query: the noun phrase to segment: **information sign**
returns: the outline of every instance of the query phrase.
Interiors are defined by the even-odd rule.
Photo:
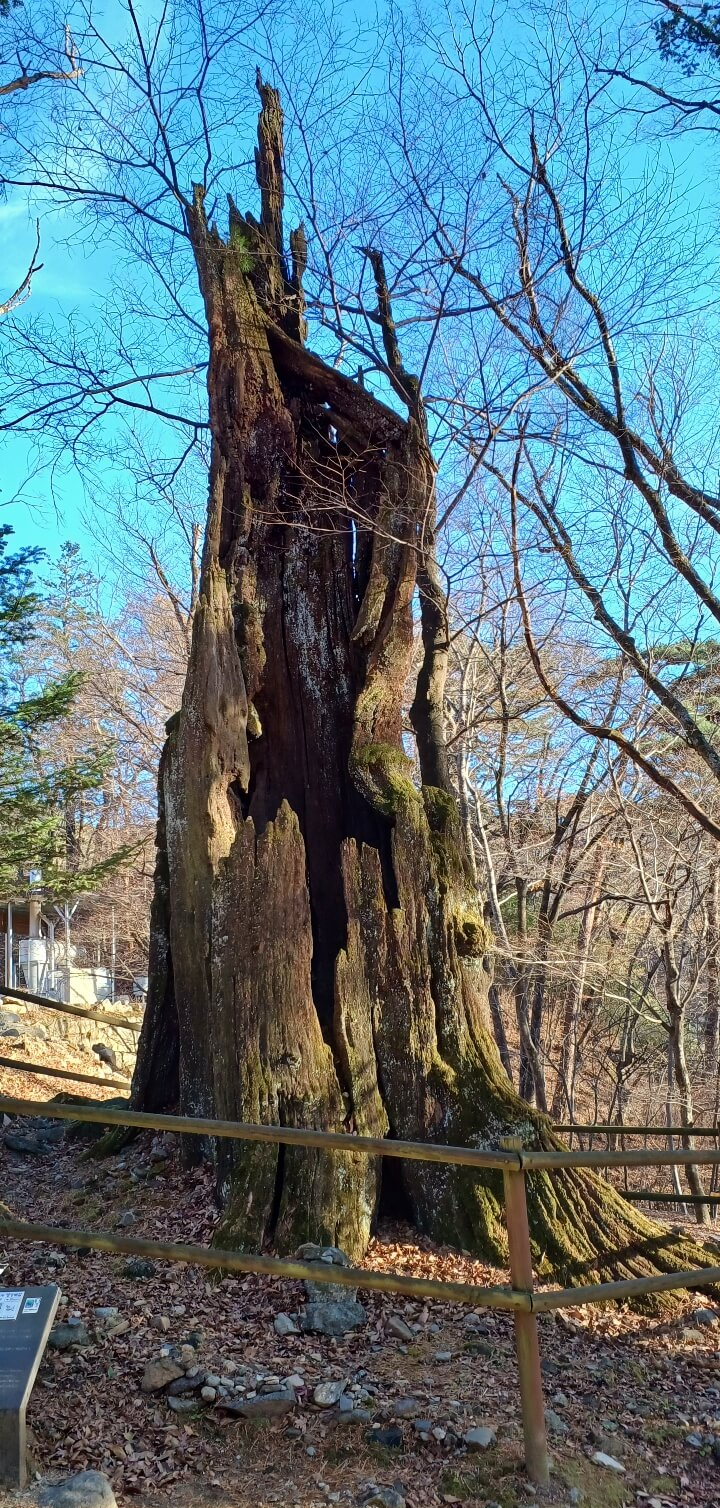
[[[0,1485],[19,1487],[25,1486],[27,1472],[25,1412],[58,1304],[61,1291],[56,1285],[0,1290]]]

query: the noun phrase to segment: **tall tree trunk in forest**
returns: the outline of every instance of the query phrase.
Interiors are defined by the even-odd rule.
[[[458,740],[456,755],[456,777],[461,835],[468,855],[469,875],[474,891],[479,890],[479,878],[475,854],[471,802],[473,795],[470,773],[468,748],[465,738]],[[500,994],[494,981],[490,981],[488,996],[491,1022],[494,1036],[504,1070],[512,1082],[512,1065]],[[475,800],[478,825],[481,831],[481,840],[485,853],[491,897],[490,909],[499,920],[499,904],[494,883],[494,871],[481,814]],[[461,678],[461,698],[459,714],[460,727],[464,727],[469,714],[467,694],[467,679],[472,666],[472,659],[468,656],[462,669]]]
[[[675,1081],[679,1091],[680,1118],[682,1127],[681,1140],[683,1147],[693,1151],[695,1144],[691,1131],[694,1118],[694,1109],[692,1088],[685,1050],[685,1006],[679,996],[680,973],[672,937],[668,931],[663,944],[663,962],[665,978],[666,1002],[669,1021],[669,1049]],[[697,1165],[687,1164],[686,1175],[690,1190],[696,1201],[701,1200],[704,1192]],[[699,1224],[708,1225],[710,1221],[709,1205],[697,1201],[694,1206],[696,1217]]]
[[[706,1061],[709,1072],[716,1078],[720,1067],[720,869],[715,867],[707,895],[706,962],[706,1005],[704,1030]]]
[[[406,420],[305,348],[302,290],[305,247],[302,229],[290,236],[291,268],[284,261],[281,110],[278,94],[259,80],[259,222],[231,207],[228,241],[208,225],[199,189],[187,217],[210,334],[208,383],[212,454],[207,528],[186,689],[163,756],[152,974],[133,1095],[139,1107],[176,1088],[183,1113],[494,1147],[509,1132],[531,1145],[554,1145],[547,1121],[519,1100],[504,1072],[488,1026],[489,934],[477,903],[447,771],[442,717],[447,638],[443,595],[433,556],[434,471],[417,384],[401,364],[380,256],[371,251],[389,374],[408,411]],[[361,1155],[225,1143],[213,1148],[225,1214],[217,1240],[252,1248],[271,1238],[281,1250],[308,1238],[337,1242],[356,1257],[364,1250],[378,1205],[382,1165]],[[664,1244],[659,1231],[592,1175],[576,1174],[532,1179],[530,1193],[534,1243],[547,1268],[565,1276],[652,1270],[694,1260],[696,1247]],[[505,1248],[501,1183],[462,1171],[412,1163],[401,1166],[402,1198],[419,1227],[446,1241],[500,1256]],[[402,707],[411,666],[416,592],[421,609],[423,655],[411,712],[423,780],[417,790],[403,742]]]
[[[528,1104],[539,1105],[542,1110],[546,1110],[544,1072],[540,1053],[539,1038],[535,1039],[531,1030],[530,1003],[531,987],[534,975],[534,966],[529,957],[530,952],[528,932],[528,884],[525,876],[515,875],[515,884],[517,903],[516,933],[518,962],[514,970],[514,1001],[520,1041],[519,1087],[521,1096]]]
[[[552,1119],[558,1121],[564,1114],[572,1122],[575,1113],[574,1096],[578,1022],[580,1016],[598,909],[598,903],[603,887],[608,851],[607,845],[603,843],[599,848],[593,878],[588,886],[580,924],[577,949],[574,962],[574,974],[568,985],[562,1023],[559,1066],[551,1108]]]

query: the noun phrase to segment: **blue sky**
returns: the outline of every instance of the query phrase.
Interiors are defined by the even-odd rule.
[[[53,464],[26,437],[11,433],[3,438],[3,463],[0,478],[0,502],[3,519],[12,522],[19,544],[41,543],[51,552],[69,536],[83,545],[85,531],[81,513],[82,485],[72,465]],[[41,269],[35,275],[27,312],[53,320],[65,318],[70,311],[91,308],[96,293],[109,285],[112,278],[112,258],[104,251],[66,243],[63,232],[63,216],[49,209],[41,216]],[[25,273],[35,245],[35,218],[24,194],[18,192],[0,207],[0,262],[5,290],[17,287]]]
[[[10,289],[23,277],[34,242],[35,215],[40,215],[42,268],[35,276],[31,298],[20,319],[57,321],[59,326],[72,317],[91,320],[95,311],[113,291],[118,267],[117,246],[96,236],[91,239],[77,235],[72,210],[30,198],[22,191],[9,189],[5,204],[0,204],[0,261],[5,285]],[[98,539],[87,527],[85,487],[89,486],[93,505],[98,476],[78,473],[68,452],[40,452],[26,438],[11,433],[4,436],[0,501],[3,519],[11,518],[19,543],[41,543],[52,553],[67,537],[78,542],[92,565],[98,555]],[[673,168],[685,211],[715,224],[709,197],[716,198],[718,148],[703,134],[677,139],[673,144],[633,140],[629,134],[625,153],[624,172],[627,182],[639,181],[651,162],[662,161]],[[320,66],[320,56],[311,34],[302,39],[303,18],[295,13],[277,42],[285,65],[292,71],[292,52],[299,29],[306,64]],[[351,37],[360,20],[383,23],[387,16],[343,2],[334,8],[341,33]],[[108,490],[124,486],[126,479],[121,457],[114,455],[103,459],[102,486]],[[165,445],[163,427],[147,420],[143,429],[149,445],[162,453]],[[339,93],[344,83],[350,88],[358,66],[350,48],[346,76],[336,71],[334,85]],[[249,111],[239,133],[246,151],[254,131],[253,111]],[[348,150],[342,166],[348,179],[363,169]],[[439,35],[447,24],[441,4],[431,6]],[[252,97],[253,59],[246,58],[246,97]],[[119,26],[122,7],[111,8],[111,22]],[[322,123],[314,127],[317,142],[322,146]],[[155,13],[152,3],[145,5],[146,18]],[[716,253],[708,244],[708,265]],[[76,231],[69,241],[68,230]]]

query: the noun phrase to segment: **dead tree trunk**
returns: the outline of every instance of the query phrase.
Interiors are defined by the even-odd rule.
[[[442,714],[447,641],[442,595],[432,553],[434,469],[415,382],[401,366],[380,256],[371,251],[389,369],[409,412],[405,420],[305,348],[302,296],[304,234],[293,233],[290,270],[283,255],[282,120],[278,95],[262,82],[257,168],[262,208],[259,222],[231,208],[227,242],[209,224],[197,189],[188,222],[209,329],[209,408],[213,443],[207,530],[186,687],[164,754],[152,978],[133,1097],[140,1107],[171,1091],[175,1070],[182,1112],[415,1139],[492,1145],[509,1132],[534,1145],[552,1143],[547,1122],[518,1099],[501,1066],[487,1019],[490,938],[474,890],[447,775]],[[337,1242],[356,1257],[366,1245],[378,1204],[382,1166],[359,1155],[224,1143],[214,1149],[225,1213],[219,1241],[253,1248],[270,1238],[285,1250],[308,1238]],[[556,1273],[639,1272],[693,1260],[662,1245],[658,1231],[597,1179],[577,1174],[562,1180],[534,1179],[531,1196],[535,1245]],[[402,1167],[403,1196],[419,1227],[447,1241],[499,1256],[505,1245],[501,1183],[413,1162]],[[401,713],[412,661],[414,601],[420,599],[424,658],[411,710],[424,783],[417,789],[403,744]],[[176,1041],[176,1069],[166,1059]]]

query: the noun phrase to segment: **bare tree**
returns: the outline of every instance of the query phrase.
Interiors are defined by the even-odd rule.
[[[404,165],[408,196],[414,195],[416,224],[423,227],[436,280],[447,279],[442,299],[428,285],[426,310],[469,337],[470,362],[465,391],[455,402],[454,442],[484,466],[517,510],[517,545],[526,571],[542,570],[551,550],[570,587],[572,609],[623,658],[629,679],[644,686],[682,747],[703,761],[715,782],[720,775],[720,755],[696,695],[694,648],[711,634],[720,614],[712,561],[720,520],[720,501],[708,483],[715,435],[712,425],[698,439],[697,386],[706,379],[693,339],[697,323],[714,309],[714,284],[671,183],[627,185],[621,173],[622,107],[613,97],[613,66],[622,50],[585,16],[568,33],[567,18],[551,14],[535,77],[528,80],[526,61],[513,64],[502,37],[461,9],[448,35],[435,44],[440,78],[428,104],[404,69],[395,88],[399,122],[390,154]],[[672,768],[627,735],[609,707],[599,718],[567,703],[563,709],[589,735],[607,740],[633,759],[717,838],[720,831],[697,790],[682,780],[680,759]],[[508,365],[502,426],[488,372],[488,315],[496,322],[495,372],[501,351]],[[686,627],[687,665],[679,674],[663,599],[669,593]],[[675,262],[652,234],[662,195],[664,214],[675,213]],[[428,113],[446,118],[452,104],[454,126],[439,140]],[[514,382],[518,406],[507,405],[507,382]],[[694,252],[695,288],[687,272]]]
[[[44,82],[71,82],[81,77],[82,71],[70,28],[66,25],[64,35],[64,51],[67,67],[58,69],[47,69],[31,72],[20,52],[16,54],[19,71],[14,78],[0,82],[0,98],[16,94]],[[0,303],[0,317],[7,315],[22,305],[30,296],[33,276],[43,265],[38,261],[40,246],[40,225],[36,221],[36,245],[26,272],[14,292]],[[5,5],[0,11],[0,20],[7,15],[9,7]]]

